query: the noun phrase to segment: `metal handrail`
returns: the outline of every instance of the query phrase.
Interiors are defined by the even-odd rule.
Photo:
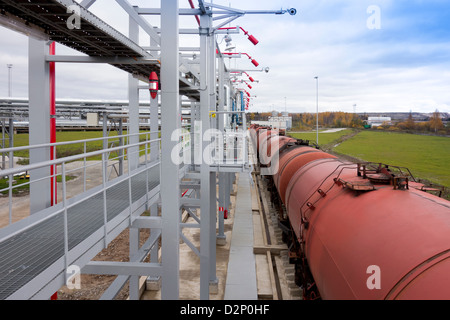
[[[103,149],[86,153],[66,157],[57,159],[44,161],[36,163],[0,171],[0,175],[9,177],[9,186],[0,190],[0,192],[9,191],[9,225],[13,224],[12,223],[13,212],[12,207],[12,193],[13,189],[24,186],[30,185],[37,182],[48,179],[56,179],[57,175],[62,175],[62,184],[64,189],[66,185],[66,176],[67,172],[65,167],[66,163],[91,157],[101,155],[102,170],[103,182],[107,181],[106,174],[107,161],[111,160],[104,157],[112,152],[128,149],[128,157],[131,153],[139,155],[142,151],[138,148],[142,145],[146,146],[162,140],[159,137],[158,139],[148,140],[132,144],[124,145],[107,149]],[[57,166],[59,164],[62,168],[63,173],[56,173],[56,169],[53,174],[30,181],[16,186],[12,185],[13,176],[17,173],[25,171],[25,172],[36,169]],[[148,149],[149,148],[145,147],[145,158],[147,162]],[[84,178],[85,180],[86,161],[84,161],[84,166],[81,168],[84,169]],[[86,192],[86,185],[84,180],[84,185],[83,192]],[[137,149],[130,153],[130,149],[135,148]],[[63,188],[64,199],[66,199],[66,195]],[[51,187],[56,189],[56,184]],[[79,143],[79,141],[74,141],[74,143]],[[96,138],[95,138],[95,140],[101,140]]]
[[[4,176],[11,175],[24,171],[27,171],[44,167],[56,165],[60,164],[64,162],[69,162],[100,155],[104,154],[102,153],[117,151],[128,148],[137,147],[150,143],[161,141],[161,138],[149,140],[133,144],[129,144],[127,145],[94,151],[77,155],[70,156],[62,158],[40,162],[38,163],[22,166],[18,168],[10,168],[5,170],[1,170],[0,174]]]
[[[4,153],[11,152],[26,150],[38,148],[44,148],[71,144],[84,143],[103,140],[113,139],[117,139],[135,136],[142,135],[157,133],[161,132],[159,131],[150,131],[152,132],[147,132],[141,133],[131,134],[112,136],[97,138],[93,138],[81,140],[68,141],[51,143],[42,144],[26,146],[15,147],[11,147],[2,149],[0,149],[0,153]],[[107,149],[110,150],[112,149]]]

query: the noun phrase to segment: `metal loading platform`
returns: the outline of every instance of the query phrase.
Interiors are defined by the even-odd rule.
[[[106,232],[107,239],[111,239],[126,228],[129,224],[120,215],[125,212],[124,217],[129,217],[129,184],[128,179],[120,182],[116,182],[106,190],[106,196],[107,230],[105,230],[104,202],[102,190],[89,190],[90,197],[82,194],[69,200],[67,212],[67,230],[65,227],[64,212],[59,212],[62,205],[57,205],[39,214],[48,218],[42,218],[35,223],[36,215],[15,224],[25,225],[23,229],[6,237],[10,232],[8,227],[1,230],[0,235],[0,299],[48,298],[48,292],[40,296],[41,289],[33,286],[33,282],[37,282],[41,279],[49,279],[45,287],[51,287],[50,292],[58,290],[64,283],[67,265],[79,260],[89,260],[98,253],[99,249],[94,250],[80,251],[80,247],[103,247]],[[160,183],[160,164],[155,164],[148,169],[148,189],[146,185],[146,176],[145,171],[139,170],[144,174],[136,175],[131,178],[132,201],[135,204],[146,199],[146,190],[151,190],[149,194],[156,193]],[[64,235],[66,229],[68,233],[67,249],[65,248]],[[54,280],[47,274],[50,270],[53,274]],[[71,262],[65,261],[65,257],[70,257]]]
[[[236,203],[234,215],[234,221],[231,242],[224,300],[257,300],[257,295],[256,270],[255,255],[253,254],[254,234],[252,212],[252,199],[250,178],[244,174],[239,177],[237,188]]]
[[[270,300],[302,300],[301,290],[294,282],[294,266],[289,263],[288,248],[281,238],[281,231],[278,225],[277,217],[278,213],[271,206],[266,184],[258,174],[238,173],[231,191],[231,207],[226,221],[225,234],[228,241],[217,245],[217,272],[218,284],[214,292],[210,294],[210,299],[227,301],[234,300],[249,300],[253,301]],[[199,270],[199,261],[193,257],[192,252],[184,242],[180,246],[181,271],[180,280],[186,288],[180,291],[180,300],[197,300],[200,295],[198,286]],[[141,281],[141,300],[161,300],[160,286],[155,289],[154,282]],[[193,230],[189,238],[198,239],[198,230]],[[191,222],[190,218],[182,221],[187,223]],[[200,242],[193,241],[195,246]]]
[[[247,174],[240,174],[237,182],[235,204],[233,216],[233,227],[231,236],[224,296],[223,300],[299,300],[303,297],[301,291],[294,281],[294,266],[289,263],[287,244],[282,242],[281,230],[278,225],[278,212],[270,205],[270,195],[265,181],[256,171],[251,176]]]

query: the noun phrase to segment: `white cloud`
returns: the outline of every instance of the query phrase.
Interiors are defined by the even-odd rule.
[[[414,20],[421,16],[413,10],[419,2],[397,2],[385,0],[363,1],[326,0],[284,1],[251,0],[245,1],[217,0],[213,3],[250,10],[258,9],[271,10],[295,7],[298,15],[247,15],[234,21],[231,26],[240,25],[261,42],[254,47],[242,33],[231,37],[239,52],[247,52],[261,64],[256,69],[246,57],[232,60],[232,66],[249,70],[258,70],[266,66],[270,67],[270,72],[248,72],[260,83],[253,83],[252,96],[257,96],[250,110],[257,111],[284,110],[286,96],[288,112],[315,112],[316,100],[316,84],[314,77],[319,75],[319,97],[321,110],[342,111],[352,112],[355,103],[358,111],[418,111],[431,112],[437,108],[441,111],[450,112],[449,77],[449,42],[442,38],[442,27],[437,20],[433,20],[436,29],[425,30],[415,36],[424,20]],[[107,99],[127,99],[127,74],[110,66],[58,64],[57,96],[68,98]],[[23,96],[27,96],[27,38],[0,27],[0,96],[7,93],[7,63],[14,63],[14,93]],[[98,0],[91,8],[94,13],[125,35],[128,31],[128,16],[114,1]],[[370,16],[367,12],[368,5],[378,5],[381,9],[381,30],[368,30],[366,23]],[[180,27],[197,27],[193,17],[182,17]],[[199,46],[198,39],[182,36],[181,45]],[[439,13],[432,10],[436,0],[427,5],[427,12],[435,17]],[[141,31],[140,45],[148,46],[148,37]],[[148,0],[129,1],[140,6],[148,6]],[[160,19],[153,17],[145,17],[153,24],[158,25]],[[74,52],[59,46],[57,52]],[[188,1],[180,1],[180,6],[189,7]],[[218,41],[222,41],[222,36],[217,36]]]

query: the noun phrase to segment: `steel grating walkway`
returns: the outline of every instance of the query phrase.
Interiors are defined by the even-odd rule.
[[[28,228],[0,242],[0,299],[7,299],[18,290],[41,274],[54,263],[65,256],[64,229],[64,211],[63,211]],[[88,191],[85,199],[67,210],[68,246],[69,252],[96,232],[105,228],[104,224],[103,191],[90,196],[88,195],[93,193]],[[109,222],[125,210],[129,210],[129,180],[126,179],[106,190],[107,220]],[[147,191],[146,182],[146,171],[131,178],[131,197],[133,203],[145,196]],[[148,169],[148,190],[154,190],[160,183],[160,165],[158,164]],[[66,270],[59,270],[60,275]],[[90,247],[87,241],[85,246]]]
[[[37,1],[21,0],[0,0],[0,9],[3,15],[15,17],[20,21],[24,21],[31,27],[37,28],[47,35],[49,39],[58,42],[90,56],[117,57],[152,57],[145,50],[125,36],[107,24],[73,0],[41,0]],[[118,65],[118,67],[130,73],[137,73],[142,74],[147,77],[153,71],[160,71],[157,65],[124,65]],[[73,13],[67,9],[71,6],[76,6],[79,10],[82,28],[78,29],[68,29],[67,22]]]
[[[128,58],[134,60],[138,58],[156,60],[151,63],[117,62],[112,65],[137,77],[141,80],[148,82],[149,76],[153,70],[160,76],[160,63],[149,53],[143,48],[93,14],[74,0],[41,0],[37,1],[27,0],[0,0],[0,17],[12,18],[16,23],[25,24],[30,28],[36,29],[46,35],[48,39],[59,43],[92,57],[101,57]],[[179,83],[180,92],[197,101],[199,100],[199,88],[186,79],[180,78]],[[78,29],[69,29],[66,22],[71,19],[72,11],[67,9],[73,6],[78,8],[82,27]]]

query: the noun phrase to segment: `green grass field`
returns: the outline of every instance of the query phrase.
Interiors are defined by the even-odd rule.
[[[374,131],[363,131],[355,136],[347,140],[334,149],[334,151],[367,161],[377,162],[409,168],[413,175],[417,178],[425,179],[446,187],[450,187],[450,138],[445,137],[418,135],[402,133],[376,132]]]
[[[343,136],[347,135],[353,132],[351,129],[347,129],[342,131],[327,133],[323,132],[319,132],[319,145],[321,146],[329,144]],[[297,139],[309,140],[311,143],[315,143],[316,139],[316,132],[307,132],[303,133],[288,133],[288,135],[293,137]]]
[[[56,133],[56,141],[60,142],[82,140],[97,138],[101,138],[103,136],[102,131],[64,131]],[[84,147],[83,143],[57,146],[57,158],[60,158],[83,153],[84,151]],[[29,145],[29,134],[14,134],[14,146],[16,147]],[[87,152],[97,151],[103,149],[103,143],[100,139],[99,141],[88,142],[86,146]],[[24,151],[16,151],[14,156],[28,158],[29,156],[28,150]],[[113,137],[118,135],[116,131],[111,131],[109,136]],[[109,139],[109,146],[114,141],[118,144],[118,139]],[[90,160],[100,160],[101,156],[88,158]],[[145,141],[145,135],[140,135],[140,141]],[[140,150],[143,150],[145,146],[141,146]],[[146,153],[145,151],[141,151],[141,155]],[[127,134],[125,130],[123,135]],[[116,155],[110,155],[111,158]]]

